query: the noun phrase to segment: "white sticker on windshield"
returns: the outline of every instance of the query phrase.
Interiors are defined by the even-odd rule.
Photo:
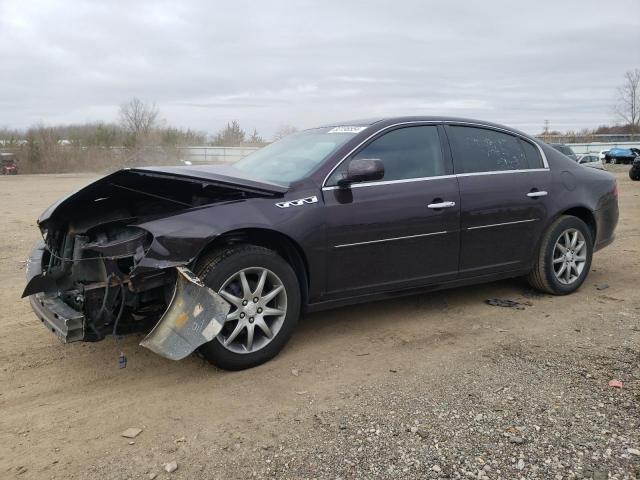
[[[366,127],[358,126],[338,126],[340,127],[335,127],[328,131],[327,133],[358,133],[366,129]]]

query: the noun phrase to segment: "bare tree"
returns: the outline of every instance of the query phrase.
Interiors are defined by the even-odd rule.
[[[274,141],[280,140],[281,139],[298,131],[297,128],[289,125],[281,125],[278,129],[274,135]]]
[[[630,126],[632,139],[640,124],[640,69],[636,69],[625,73],[625,80],[623,84],[618,87],[618,102],[614,108],[617,115]]]
[[[146,104],[139,99],[134,97],[134,98],[120,107],[120,122],[123,128],[133,136],[137,141],[140,137],[150,134],[157,124],[159,112],[158,108],[155,104]]]

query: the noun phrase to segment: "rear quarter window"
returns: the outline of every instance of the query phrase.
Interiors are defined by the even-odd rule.
[[[540,168],[544,168],[543,160],[539,150],[536,146],[526,140],[520,139],[521,145],[525,153],[526,161],[527,159],[528,168],[535,169]]]

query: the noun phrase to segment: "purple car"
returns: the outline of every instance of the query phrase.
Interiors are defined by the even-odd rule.
[[[615,177],[604,171],[586,168],[542,142],[517,130],[483,121],[443,117],[404,117],[337,123],[296,133],[253,153],[232,166],[186,166],[125,169],[102,178],[48,208],[37,220],[44,239],[33,249],[27,268],[27,285],[25,291],[39,320],[64,341],[98,341],[108,335],[146,332],[142,345],[169,359],[182,359],[197,349],[212,363],[229,370],[253,367],[275,356],[287,342],[301,315],[313,311],[398,296],[523,276],[539,291],[565,296],[579,288],[589,273],[593,253],[612,242],[618,218],[618,195]]]

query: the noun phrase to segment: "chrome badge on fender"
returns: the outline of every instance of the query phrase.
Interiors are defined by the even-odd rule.
[[[306,197],[306,198],[289,201],[276,203],[275,205],[281,208],[287,208],[291,206],[301,206],[305,204],[312,204],[318,201],[316,196]]]

